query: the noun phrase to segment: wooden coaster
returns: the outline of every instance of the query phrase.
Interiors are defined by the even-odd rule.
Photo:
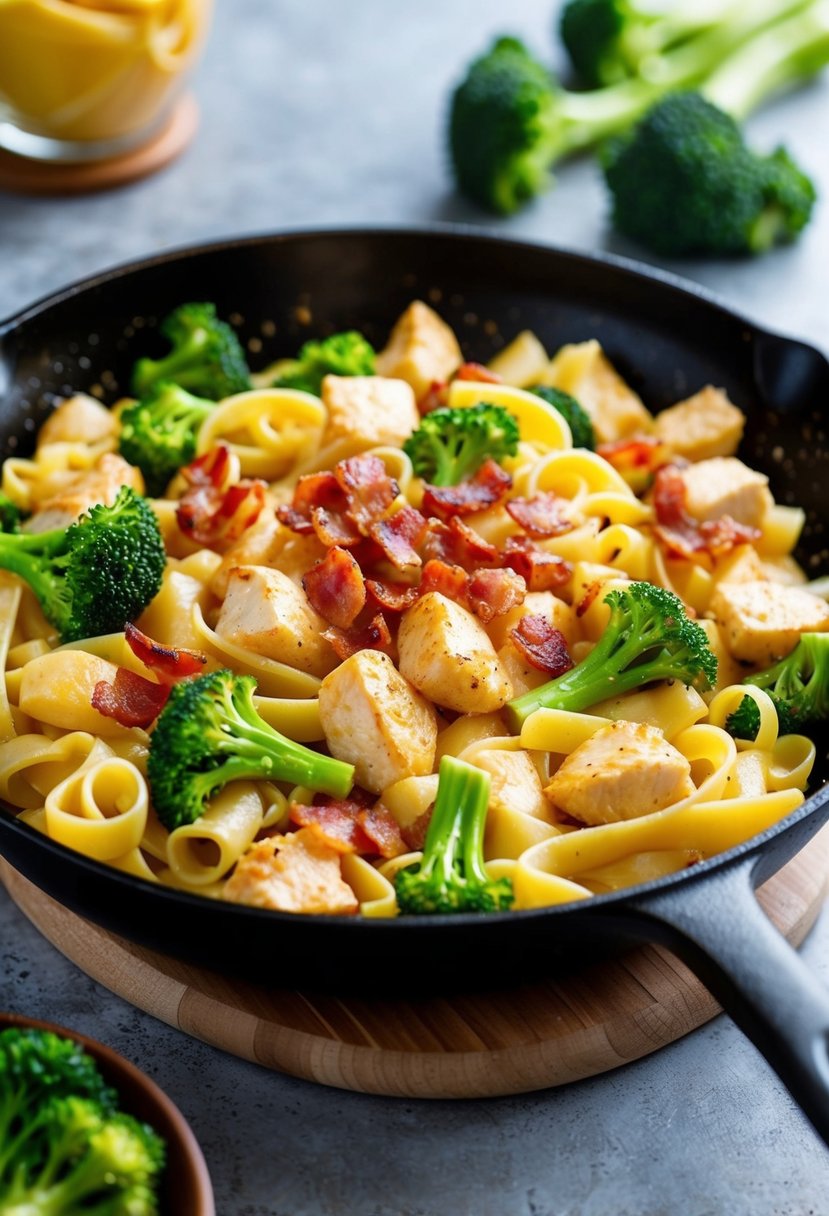
[[[642,1057],[693,1030],[720,1012],[716,1003],[697,978],[668,951],[648,946],[566,978],[507,991],[409,1002],[359,1001],[262,988],[191,966],[131,944],[68,912],[0,859],[0,877],[17,906],[52,944],[95,980],[138,1007],[186,1033],[260,1065],[324,1084],[373,1094],[425,1098],[472,1098],[528,1092],[588,1077]],[[827,828],[761,890],[761,901],[768,915],[793,944],[800,944],[815,920],[825,895],[829,868],[829,832]]]
[[[192,94],[184,94],[176,104],[167,121],[149,142],[126,153],[105,160],[68,164],[33,160],[0,149],[0,190],[31,195],[69,195],[99,191],[123,185],[158,171],[180,155],[191,142],[198,128],[199,118],[198,106]]]

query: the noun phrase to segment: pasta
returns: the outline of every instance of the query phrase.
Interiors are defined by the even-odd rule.
[[[695,418],[705,421],[705,459],[689,465],[593,339],[549,357],[537,336],[523,333],[486,368],[463,364],[454,334],[420,302],[409,309],[376,362],[384,376],[329,376],[315,393],[265,383],[216,402],[197,432],[194,457],[153,503],[169,557],[162,587],[129,636],[119,633],[62,645],[26,584],[0,571],[0,796],[34,832],[149,882],[283,910],[397,915],[396,875],[421,862],[442,759],[451,756],[486,773],[490,793],[482,849],[489,876],[509,881],[516,910],[582,900],[679,871],[763,831],[802,803],[816,756],[807,735],[786,730],[773,696],[743,679],[766,664],[745,661],[747,641],[782,659],[802,635],[829,631],[829,607],[809,590],[792,554],[805,519],[801,509],[773,503],[765,479],[736,458],[742,416],[712,387],[681,404],[684,450],[691,450]],[[288,781],[241,777],[214,789],[201,816],[172,828],[156,814],[148,771],[155,722],[175,680],[193,677],[160,667],[189,652],[198,669],[254,677],[256,711],[267,726],[294,741],[356,765],[359,787],[340,800]],[[511,705],[584,661],[607,634],[614,594],[643,583],[677,594],[719,661],[711,687],[662,678],[598,697],[577,710],[541,705],[516,724]],[[35,531],[75,518],[101,495],[102,476],[141,478],[116,455],[125,401],[108,410],[81,394],[62,404],[44,426],[32,458],[6,459],[2,490]],[[455,484],[432,485],[418,473],[410,444],[416,397],[422,411],[499,406],[516,421],[514,447]],[[598,450],[576,447],[567,414],[529,389],[543,383],[573,395],[589,417]],[[125,684],[157,697],[147,721],[132,720],[117,698]],[[753,619],[741,606],[747,589],[779,606],[776,619]],[[753,733],[732,724],[750,709],[756,720]],[[565,781],[579,783],[579,801],[564,798]],[[709,413],[713,403],[726,422],[719,435]]]

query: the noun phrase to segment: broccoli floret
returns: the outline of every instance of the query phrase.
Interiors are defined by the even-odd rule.
[[[375,350],[359,332],[348,331],[320,340],[312,340],[305,343],[296,359],[283,361],[273,382],[273,387],[298,389],[319,396],[322,382],[326,375],[347,376],[369,376],[375,374]]]
[[[253,676],[238,676],[226,668],[175,685],[152,733],[148,763],[148,773],[155,808],[162,822],[170,829],[195,821],[204,813],[206,801],[232,780],[245,779],[284,781],[343,798],[352,788],[354,766],[316,752],[289,739],[270,727],[258,714],[252,700],[256,682]]]
[[[449,121],[449,155],[459,189],[477,204],[500,213],[511,213],[549,185],[549,171],[558,159],[626,131],[659,99],[672,91],[702,86],[709,99],[739,120],[777,88],[815,73],[829,60],[829,40],[818,2],[803,8],[802,0],[784,0],[771,17],[766,5],[738,4],[732,16],[660,56],[658,71],[585,93],[564,91],[518,39],[502,37],[472,65],[452,96]],[[786,20],[777,19],[794,9],[794,15]]]
[[[31,1122],[22,1128],[11,1144],[4,1146],[0,1167],[0,1211],[11,1216],[147,1216],[157,1216],[159,1209],[157,1187],[165,1156],[164,1144],[151,1128],[124,1114],[107,1112],[96,1100],[71,1096],[52,1099],[41,1107]]]
[[[507,712],[511,724],[517,732],[529,715],[541,708],[561,709],[578,712],[606,698],[619,695],[652,681],[677,680],[703,691],[715,682],[718,663],[702,627],[688,617],[680,599],[671,592],[646,582],[633,582],[628,587],[610,592],[604,599],[610,610],[610,619],[597,645],[583,660],[563,675],[508,703]]]
[[[764,671],[746,678],[743,683],[753,685],[767,692],[774,704],[778,717],[780,734],[798,733],[805,724],[823,721],[829,718],[829,633],[804,633],[795,648],[786,658]],[[744,698],[740,710],[750,698]]]
[[[144,398],[123,410],[120,417],[121,429],[119,444],[120,453],[129,463],[141,469],[149,493],[154,496],[161,495],[174,475],[194,458],[196,451],[198,430],[215,406],[214,401],[195,396],[171,381],[157,383]]]
[[[145,357],[138,360],[133,368],[132,387],[134,395],[143,399],[161,381],[172,381],[196,395],[216,401],[250,388],[250,374],[242,347],[233,329],[217,318],[215,306],[209,303],[190,303],[182,305],[164,319],[159,329],[172,345],[172,351],[163,359],[153,360]]]
[[[417,429],[403,444],[403,449],[410,458],[416,474],[431,484],[438,486],[454,485],[472,476],[488,457],[497,461],[516,454],[520,434],[517,419],[501,406],[482,402],[470,408],[437,408],[425,416]]]
[[[20,531],[20,525],[24,517],[23,513],[11,499],[4,493],[0,491],[0,532],[9,533],[16,533]]]
[[[719,255],[758,253],[777,243],[792,241],[808,222],[816,196],[814,187],[782,148],[765,158],[747,149],[736,121],[695,92],[672,94],[656,104],[631,134],[611,142],[602,154],[605,177],[613,199],[613,222],[620,231],[659,254],[676,256],[699,253]]]
[[[761,716],[759,707],[754,699],[749,696],[744,696],[737,707],[725,720],[725,728],[729,734],[738,739],[752,741],[756,739],[761,723]]]
[[[574,447],[595,451],[596,445],[595,431],[589,415],[582,405],[571,395],[557,388],[545,386],[536,386],[529,390],[555,408],[565,419],[570,427]]]
[[[398,905],[401,913],[418,914],[469,912],[492,912],[510,909],[514,901],[512,882],[507,878],[491,879],[486,872],[483,855],[484,830],[489,801],[490,778],[488,773],[454,757],[444,755],[440,764],[437,796],[425,840],[422,859],[413,866],[397,872],[395,884]]]
[[[639,8],[633,0],[569,0],[561,13],[560,34],[574,67],[585,85],[591,88],[610,85],[639,74],[646,67],[652,75],[655,67],[647,61],[721,21],[726,20],[735,6],[734,0],[722,0],[716,10],[709,4],[699,5],[698,0],[692,0],[691,4],[674,4],[670,11],[665,13]]]
[[[26,581],[36,595],[48,620],[57,628],[64,642],[120,631],[127,621],[137,617],[159,590],[166,561],[164,547],[157,519],[150,505],[130,487],[122,486],[113,505],[97,504],[67,528],[38,533],[0,534],[0,568],[10,570]]]

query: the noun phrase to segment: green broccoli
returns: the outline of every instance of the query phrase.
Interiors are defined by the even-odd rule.
[[[482,402],[472,407],[440,408],[427,413],[414,433],[403,443],[403,449],[410,458],[416,474],[434,486],[449,486],[471,477],[488,458],[498,461],[516,454],[520,434],[517,419],[501,406]]]
[[[207,800],[231,781],[242,779],[284,781],[342,798],[352,789],[354,766],[319,753],[290,740],[269,726],[258,714],[252,699],[257,680],[251,676],[239,676],[224,668],[175,685],[152,733],[148,763],[148,774],[155,808],[161,820],[170,830],[201,818]]]
[[[549,185],[549,171],[559,159],[626,131],[659,99],[671,91],[695,88],[716,77],[716,97],[705,84],[706,96],[738,119],[776,88],[814,73],[829,59],[826,30],[821,28],[821,0],[802,8],[805,0],[746,0],[726,19],[659,57],[659,71],[582,94],[563,90],[517,38],[502,37],[472,65],[452,95],[448,128],[450,159],[457,185],[473,202],[500,213],[511,213]],[[729,102],[730,94],[741,108],[739,113]],[[796,15],[780,21],[790,11]]]
[[[16,533],[20,531],[20,525],[24,516],[20,509],[5,493],[0,492],[0,532],[9,533]]]
[[[324,376],[331,374],[338,376],[369,376],[375,374],[375,350],[359,332],[347,331],[319,340],[310,340],[303,345],[296,359],[283,361],[277,365],[277,373],[272,383],[274,387],[298,389],[319,396]]]
[[[403,914],[423,914],[469,912],[485,913],[510,909],[514,901],[512,882],[509,878],[493,879],[486,872],[483,855],[484,831],[490,792],[490,778],[488,773],[454,757],[444,755],[440,764],[437,796],[427,832],[421,861],[396,873],[395,884],[398,906]]]
[[[751,741],[755,740],[759,731],[761,720],[760,710],[755,700],[749,696],[744,696],[735,710],[727,716],[724,724],[727,732],[738,739]]]
[[[629,77],[652,73],[660,64],[649,62],[668,50],[722,21],[727,21],[740,0],[718,0],[716,7],[693,0],[676,3],[666,12],[638,7],[636,0],[569,0],[560,16],[560,35],[573,65],[585,85],[590,88],[612,85]]]
[[[38,599],[48,620],[57,628],[63,641],[68,642],[122,630],[126,622],[138,616],[160,589],[166,558],[158,522],[150,505],[130,487],[122,486],[113,505],[97,504],[68,527],[40,533],[0,534],[0,568],[13,572],[27,582]]]
[[[673,94],[660,101],[648,112],[635,131],[610,143],[603,151],[604,174],[613,199],[613,222],[618,230],[659,254],[673,256],[701,253],[719,255],[760,253],[774,244],[793,240],[808,222],[816,196],[814,186],[781,148],[766,158],[747,149],[736,121],[695,92]]]
[[[546,386],[536,386],[528,390],[540,397],[559,412],[569,424],[572,435],[574,447],[595,451],[596,439],[593,424],[586,410],[574,397],[560,389]]]
[[[120,417],[121,429],[119,444],[120,453],[129,463],[141,469],[149,495],[161,496],[174,475],[195,457],[198,429],[215,407],[214,401],[194,396],[172,381],[163,381],[156,384],[144,398],[123,410]]]
[[[139,398],[146,397],[161,381],[172,381],[196,395],[216,401],[250,388],[250,373],[243,350],[234,330],[226,323],[217,319],[215,306],[210,303],[189,303],[180,306],[165,318],[160,327],[162,333],[172,345],[171,353],[159,360],[140,358],[133,367],[132,392]]]
[[[770,697],[777,712],[780,734],[799,733],[804,725],[829,719],[829,633],[803,633],[795,649],[785,658],[764,671],[745,678],[743,682],[764,690]],[[746,709],[747,704],[755,705],[751,697],[744,697],[737,710],[727,719],[726,728],[737,734],[729,724],[735,717],[740,725],[745,725],[751,711]],[[759,728],[759,709],[749,725],[754,724],[753,733],[739,733],[739,738],[754,739]]]
[[[717,661],[702,627],[688,617],[681,601],[671,592],[646,582],[633,582],[628,587],[612,591],[603,599],[610,609],[610,619],[598,643],[583,660],[564,674],[508,703],[507,712],[511,726],[518,732],[530,714],[541,708],[561,709],[578,712],[606,698],[619,695],[652,681],[677,680],[703,691],[716,681]]]
[[[118,1111],[118,1096],[105,1082],[94,1060],[75,1042],[47,1031],[11,1027],[0,1032],[0,1212],[13,1216],[156,1216],[158,1210],[157,1186],[166,1153],[164,1143],[149,1127]]]

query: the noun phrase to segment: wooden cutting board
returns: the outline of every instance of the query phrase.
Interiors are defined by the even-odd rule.
[[[683,964],[661,947],[642,947],[619,959],[595,965],[574,976],[500,992],[406,1002],[360,1001],[262,988],[182,963],[129,943],[67,911],[0,859],[0,875],[13,901],[48,940],[92,978],[131,1003],[191,1035],[260,1065],[330,1086],[383,1095],[428,1098],[471,1098],[528,1092],[592,1076],[644,1056],[700,1026],[720,1011],[710,994]],[[829,871],[829,827],[761,890],[761,902],[774,923],[797,946],[813,925],[825,896]]]

